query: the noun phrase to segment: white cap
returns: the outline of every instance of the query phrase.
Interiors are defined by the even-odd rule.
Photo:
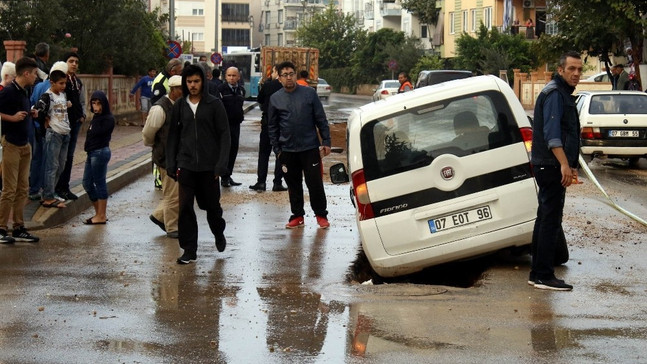
[[[182,77],[178,75],[174,75],[169,78],[168,85],[170,87],[177,87],[182,85]]]
[[[68,70],[68,66],[66,62],[60,61],[58,61],[54,63],[50,70],[50,76],[52,72],[56,70],[61,71],[65,74],[67,74]]]

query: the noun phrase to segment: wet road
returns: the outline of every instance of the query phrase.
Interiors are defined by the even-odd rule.
[[[244,185],[223,191],[228,244],[225,253],[217,253],[203,213],[198,213],[200,244],[197,263],[179,267],[174,261],[181,253],[176,241],[167,238],[148,218],[160,195],[148,176],[111,195],[108,205],[110,221],[106,226],[85,226],[80,221],[89,211],[61,227],[39,231],[42,243],[0,246],[0,363],[320,363],[499,362],[534,363],[647,362],[646,296],[645,229],[604,204],[588,181],[569,190],[564,220],[571,249],[571,261],[559,269],[557,274],[576,286],[573,292],[544,292],[527,286],[528,256],[514,257],[503,254],[460,264],[451,269],[426,271],[432,284],[395,283],[365,286],[350,280],[360,244],[348,196],[348,185],[326,185],[332,228],[317,230],[313,214],[308,211],[305,228],[294,231],[283,229],[290,212],[286,193],[252,193],[246,188],[255,182],[255,145],[260,115],[254,110],[247,115],[241,134],[241,152],[234,177]],[[460,275],[468,266],[482,269],[474,284],[466,288],[436,283],[439,275]],[[342,154],[326,159],[326,166],[345,158]],[[611,185],[610,192],[621,195],[623,190]]]

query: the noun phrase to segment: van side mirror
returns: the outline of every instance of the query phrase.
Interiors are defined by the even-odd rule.
[[[349,182],[349,177],[344,164],[342,163],[338,163],[336,164],[331,166],[329,172],[330,178],[332,183],[335,184],[340,184],[344,183]]]

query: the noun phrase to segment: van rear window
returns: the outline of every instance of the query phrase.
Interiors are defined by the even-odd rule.
[[[395,113],[366,124],[361,131],[362,154],[366,180],[376,179],[429,165],[438,155],[450,153],[460,157],[485,151],[522,141],[521,135],[505,97],[499,92],[492,91],[483,93],[468,95]]]

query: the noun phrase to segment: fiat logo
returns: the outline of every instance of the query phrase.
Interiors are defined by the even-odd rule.
[[[441,169],[441,177],[445,180],[451,180],[455,175],[454,169],[453,168],[448,166]]]

